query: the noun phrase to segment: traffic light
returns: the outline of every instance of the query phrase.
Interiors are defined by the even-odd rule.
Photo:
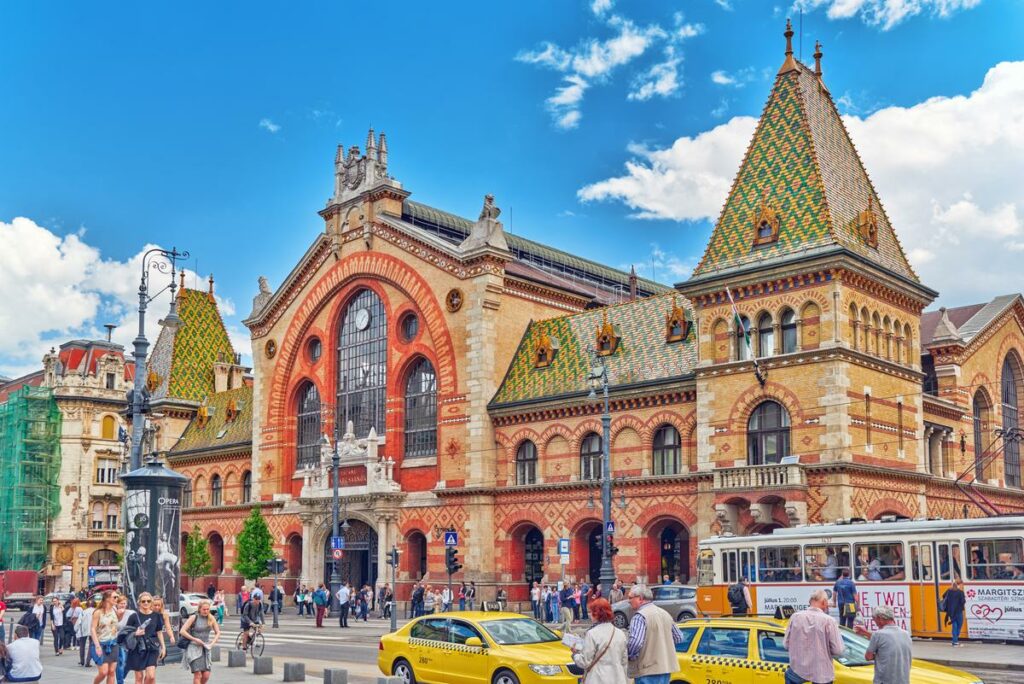
[[[614,535],[608,534],[606,537],[606,542],[608,546],[609,550],[609,555],[612,556],[616,555],[619,551],[618,547],[614,543]]]
[[[464,567],[459,563],[458,554],[458,549],[455,547],[446,547],[446,564],[447,572],[450,576],[456,573]]]
[[[282,558],[278,558],[274,560],[276,561],[276,566],[277,574],[284,574],[287,567],[287,563],[286,559]]]
[[[276,566],[275,559],[268,559],[266,562],[267,575],[274,575]]]
[[[277,575],[282,574],[286,571],[287,564],[284,558],[274,558],[266,561],[267,575]]]
[[[397,567],[399,562],[399,557],[400,553],[397,548],[393,547],[388,553],[387,558],[387,564]]]

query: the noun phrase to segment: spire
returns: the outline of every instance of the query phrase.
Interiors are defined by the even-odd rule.
[[[791,21],[787,18],[786,31],[783,33],[786,38],[786,46],[785,59],[778,73],[781,74],[797,69],[797,63],[793,57],[792,38],[794,34],[792,27]]]
[[[335,162],[336,166],[340,164],[344,161],[344,144],[338,144],[336,153]]]
[[[382,166],[387,167],[388,159],[387,155],[388,153],[385,133],[382,132],[379,137],[378,159]]]
[[[208,279],[209,287],[208,291],[210,295],[214,295],[214,277],[212,273],[211,272]]]
[[[815,60],[815,74],[820,80],[822,76],[821,59],[823,55],[821,48],[822,47],[820,41],[815,41],[815,52],[813,56]]]
[[[631,265],[631,268],[629,278],[630,301],[634,301],[637,299],[638,289],[638,278],[635,270],[635,266]]]
[[[180,289],[184,290],[185,288],[185,274],[186,276],[184,269],[181,269],[179,273],[180,279]]]
[[[368,158],[374,159],[376,155],[375,154],[376,147],[375,138],[375,134],[372,126],[368,131],[365,149],[365,153]]]
[[[932,343],[941,342],[949,344],[954,343],[962,343],[963,341],[956,327],[949,318],[948,312],[945,307],[940,307],[940,319],[935,329],[932,339]]]

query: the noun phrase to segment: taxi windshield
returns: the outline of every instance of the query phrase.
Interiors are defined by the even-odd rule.
[[[856,667],[874,664],[865,658],[865,652],[869,643],[868,639],[861,636],[846,628],[841,628],[840,633],[844,643],[845,649],[842,655],[836,657],[836,661],[845,666],[850,667]]]
[[[500,645],[519,645],[551,642],[560,640],[558,636],[538,622],[527,618],[520,619],[510,619],[483,621],[479,623],[495,642]]]

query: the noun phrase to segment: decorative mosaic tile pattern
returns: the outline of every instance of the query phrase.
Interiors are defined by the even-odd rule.
[[[811,70],[801,64],[798,69],[778,76],[752,140],[695,276],[720,272],[766,260],[776,261],[814,247],[844,246],[901,275],[917,280],[902,250],[830,97]],[[753,222],[764,195],[772,200],[782,219],[777,242],[755,247]],[[867,208],[869,195],[873,200],[878,220],[879,248],[869,247],[857,229],[857,214]]]
[[[180,439],[172,450],[173,454],[197,449],[251,442],[252,436],[252,414],[253,392],[251,387],[243,386],[234,389],[210,395],[207,401],[208,420],[202,426],[197,419],[193,418]],[[228,404],[233,401],[238,412],[233,420],[228,420]]]
[[[234,352],[213,296],[205,292],[183,288],[178,294],[178,311],[182,324],[173,336],[173,346],[169,368],[169,376],[163,378],[162,385],[166,385],[166,396],[187,400],[200,401],[214,392],[213,365],[221,355],[226,362],[233,362]],[[161,332],[162,339],[166,331]],[[154,349],[154,358],[158,358]]]
[[[666,343],[666,317],[673,307],[673,294],[656,296],[567,316],[532,322],[527,329],[501,386],[492,401],[494,406],[521,401],[588,391],[587,379],[592,359],[587,349],[596,345],[597,332],[607,312],[608,321],[618,330],[620,341],[615,354],[604,358],[612,386],[652,380],[669,379],[690,373],[696,362],[695,330],[682,342]],[[546,368],[535,368],[533,352],[537,339],[544,333],[558,340],[559,348],[552,363]],[[692,316],[689,302],[675,294],[677,302]]]

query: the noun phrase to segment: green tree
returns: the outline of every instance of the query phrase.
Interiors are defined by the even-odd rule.
[[[197,524],[187,537],[185,552],[185,559],[181,569],[184,574],[189,577],[191,587],[196,578],[210,573],[212,569],[212,561],[208,547],[208,543]]]
[[[267,561],[275,557],[272,545],[272,538],[268,527],[259,507],[254,507],[244,522],[236,543],[236,557],[234,568],[237,573],[248,580],[255,580],[265,575]]]

